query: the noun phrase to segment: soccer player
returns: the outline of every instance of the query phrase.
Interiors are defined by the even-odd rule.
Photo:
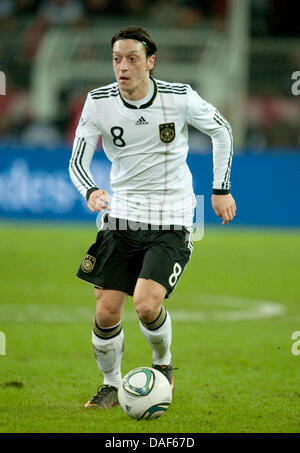
[[[95,287],[96,313],[92,331],[92,342],[98,366],[104,376],[103,384],[84,406],[106,408],[118,405],[117,389],[121,381],[121,359],[124,348],[124,336],[121,323],[122,314],[127,295],[132,296],[142,333],[152,348],[152,366],[165,374],[173,388],[173,366],[171,352],[171,318],[163,303],[173,292],[192,253],[192,230],[195,202],[192,184],[192,177],[186,162],[188,147],[188,124],[211,136],[212,142],[214,170],[212,204],[214,210],[225,225],[235,217],[236,204],[230,193],[230,173],[233,149],[231,126],[213,106],[205,101],[187,84],[165,82],[152,77],[155,60],[156,45],[147,31],[139,27],[126,27],[114,35],[111,42],[113,65],[116,82],[93,90],[88,93],[76,133],[69,169],[73,183],[87,201],[88,208],[93,212],[103,212],[102,223],[96,239],[83,259],[76,276]],[[111,163],[110,181],[113,194],[111,202],[108,193],[96,185],[90,170],[90,166],[100,135],[104,151]]]

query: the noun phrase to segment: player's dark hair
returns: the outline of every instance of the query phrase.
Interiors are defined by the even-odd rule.
[[[141,42],[144,46],[146,53],[147,58],[153,55],[157,51],[157,47],[147,30],[141,27],[135,26],[131,26],[129,27],[125,27],[120,29],[120,31],[115,34],[112,38],[111,43],[112,48],[115,42],[121,39],[133,39]],[[153,70],[149,73],[152,74]]]

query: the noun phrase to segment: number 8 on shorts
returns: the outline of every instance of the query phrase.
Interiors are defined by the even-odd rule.
[[[179,263],[176,262],[174,265],[173,269],[173,273],[170,275],[169,280],[169,285],[173,287],[177,282],[178,278],[180,275],[182,271],[182,269]]]

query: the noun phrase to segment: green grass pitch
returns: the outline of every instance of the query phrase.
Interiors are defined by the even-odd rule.
[[[172,404],[164,416],[154,421],[135,421],[126,416],[119,407],[108,411],[86,410],[83,406],[102,382],[92,351],[91,332],[95,303],[92,287],[76,279],[74,275],[87,247],[95,240],[96,228],[87,225],[67,226],[32,225],[3,223],[0,228],[1,263],[0,282],[0,330],[6,335],[6,355],[0,355],[0,432],[171,433],[300,432],[300,355],[292,354],[292,333],[300,330],[300,254],[300,231],[253,230],[238,229],[228,225],[206,230],[203,240],[195,243],[192,257],[172,297],[165,303],[173,319],[173,338],[172,349],[175,372],[175,392]],[[126,305],[123,323],[125,338],[125,350],[122,363],[123,375],[132,368],[151,365],[151,350],[141,333],[130,296]]]

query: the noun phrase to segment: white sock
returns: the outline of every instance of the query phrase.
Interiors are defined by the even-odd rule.
[[[166,365],[170,364],[171,360],[171,353],[170,349],[172,337],[172,330],[170,314],[166,311],[166,317],[162,325],[158,328],[154,330],[149,329],[141,320],[140,323],[140,327],[142,332],[144,336],[147,340],[153,350],[152,359],[152,363],[158,365]],[[151,324],[146,325],[151,327]]]
[[[103,384],[113,386],[118,388],[122,380],[121,369],[121,362],[122,356],[124,349],[124,335],[122,327],[120,333],[112,338],[106,338],[108,339],[101,338],[92,331],[92,342],[95,354],[97,364],[99,368],[102,372],[104,376],[104,380]],[[101,332],[102,331],[106,330],[101,328]]]

